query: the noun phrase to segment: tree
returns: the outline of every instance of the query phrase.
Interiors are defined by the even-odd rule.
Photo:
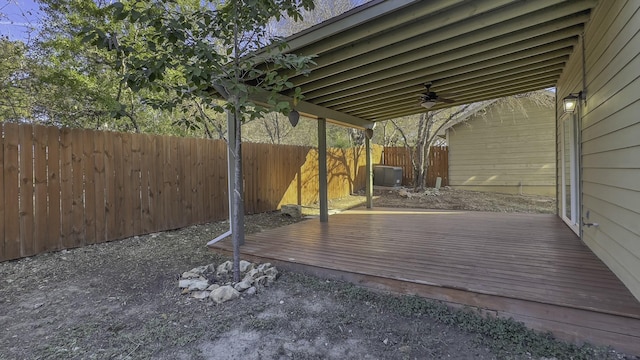
[[[219,112],[227,111],[235,126],[236,145],[231,148],[235,161],[232,225],[234,252],[234,281],[239,281],[239,245],[244,239],[244,219],[242,168],[242,121],[262,117],[268,110],[251,99],[265,96],[267,104],[277,111],[287,114],[290,109],[289,101],[278,101],[278,93],[294,87],[286,76],[279,75],[281,69],[293,69],[297,72],[305,71],[311,62],[310,57],[284,53],[286,46],[280,39],[269,36],[265,27],[273,20],[279,21],[285,14],[295,20],[301,19],[301,11],[313,9],[313,0],[248,0],[221,2],[195,1],[186,5],[178,0],[158,0],[153,2],[135,1],[125,3],[117,2],[104,9],[111,20],[105,28],[88,26],[86,40],[114,53],[118,70],[122,71],[122,79],[134,92],[145,91],[176,94],[175,102],[156,102],[157,107],[172,108],[178,103],[196,101]],[[119,22],[127,22],[138,28],[146,29],[143,35],[137,38],[122,36],[117,30]],[[180,72],[180,81],[163,82],[175,69]],[[218,93],[226,97],[226,102],[220,102],[215,97]],[[300,89],[295,89],[296,98],[300,98]]]
[[[22,42],[9,40],[4,38],[0,38],[0,120],[5,120],[20,121],[30,117],[29,85],[28,60],[26,56],[26,47]]]
[[[154,93],[144,89],[134,92],[122,78],[126,72],[114,51],[98,48],[82,41],[81,31],[88,26],[102,29],[110,33],[117,33],[133,42],[145,36],[146,30],[129,22],[113,23],[103,8],[112,1],[106,0],[38,0],[40,7],[41,26],[30,31],[29,40],[10,41],[7,37],[0,35],[0,77],[1,85],[0,120],[39,122],[48,125],[90,128],[106,130],[145,132],[183,136],[204,136],[215,138],[227,136],[224,117],[196,101],[175,102],[176,93]],[[181,72],[175,69],[163,81],[170,82],[181,81]],[[153,109],[151,103],[176,103],[173,109]],[[196,0],[179,0],[182,6],[188,6]],[[138,56],[144,56],[144,48],[136,47]]]
[[[466,112],[470,105],[463,105],[452,108],[425,112],[418,115],[417,128],[413,136],[401,125],[399,120],[389,120],[399,134],[403,144],[409,153],[414,174],[414,189],[423,191],[426,186],[430,149],[438,139],[438,134],[442,128],[456,119],[462,114]],[[410,120],[415,121],[415,119]]]

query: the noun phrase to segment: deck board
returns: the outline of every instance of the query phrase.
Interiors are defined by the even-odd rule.
[[[355,277],[368,277],[400,288],[413,289],[434,298],[467,305],[496,304],[494,310],[535,325],[558,326],[557,323],[566,323],[571,335],[581,329],[587,334],[606,332],[625,335],[623,342],[634,341],[640,344],[640,304],[618,279],[579,239],[557,216],[542,214],[518,214],[385,208],[372,210],[357,209],[331,216],[328,223],[310,220],[250,235],[241,249],[243,256],[313,268],[317,272],[338,272]],[[214,246],[223,251],[231,251],[230,239]],[[561,320],[565,314],[573,314],[579,320]],[[545,309],[542,314],[535,314],[538,308]]]

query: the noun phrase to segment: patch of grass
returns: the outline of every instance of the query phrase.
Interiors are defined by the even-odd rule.
[[[93,337],[100,332],[100,325],[93,322],[87,322],[62,330],[53,334],[54,338],[46,343],[45,346],[36,350],[37,358],[48,359],[57,359],[64,358],[69,359],[78,358],[76,359],[85,358],[90,350],[83,346],[86,340]]]
[[[282,319],[272,318],[273,319],[253,318],[248,320],[246,324],[250,329],[261,331],[267,331],[277,329],[284,325]]]
[[[580,346],[557,340],[551,333],[544,333],[528,329],[523,323],[508,319],[483,316],[479,311],[471,308],[454,309],[443,303],[423,298],[418,296],[383,294],[344,282],[334,281],[327,282],[317,278],[300,274],[287,273],[287,277],[313,289],[333,292],[338,299],[346,301],[368,302],[375,307],[407,317],[425,316],[445,325],[453,326],[466,332],[476,335],[476,341],[480,344],[489,348],[500,358],[505,358],[520,355],[539,357],[553,357],[561,359],[616,359],[608,349],[596,347],[586,344]]]

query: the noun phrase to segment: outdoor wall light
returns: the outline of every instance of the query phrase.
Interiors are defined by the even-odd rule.
[[[366,138],[370,140],[373,137],[374,133],[373,129],[368,128],[364,130],[364,131]]]
[[[436,102],[432,100],[429,100],[422,102],[420,105],[425,108],[428,109],[432,108],[436,103]]]
[[[297,123],[298,124],[300,116],[299,112],[297,110],[293,109],[294,110],[291,110],[288,116],[290,122],[293,127],[296,127]]]
[[[582,99],[582,94],[581,92],[579,93],[572,93],[563,98],[563,102],[564,112],[567,113],[574,113],[578,105],[578,101]]]

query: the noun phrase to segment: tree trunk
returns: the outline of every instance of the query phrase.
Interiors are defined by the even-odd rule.
[[[421,191],[424,187],[424,146],[421,142],[416,145],[415,152],[415,156],[417,157],[416,161],[414,165],[414,191]]]
[[[423,189],[427,188],[428,187],[427,180],[428,182],[429,164],[429,158],[431,145],[431,141],[428,141],[427,146],[425,146],[424,153],[424,168],[423,185]]]
[[[427,112],[420,115],[418,132],[418,136],[415,149],[417,160],[414,164],[414,171],[415,175],[414,190],[419,191],[424,190],[425,186],[425,146],[428,146],[429,126],[430,118]]]

